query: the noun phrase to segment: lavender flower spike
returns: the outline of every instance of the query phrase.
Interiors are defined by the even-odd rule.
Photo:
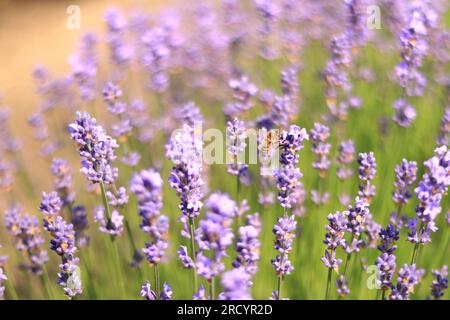
[[[115,158],[114,151],[118,146],[116,140],[107,135],[101,126],[97,125],[96,119],[91,117],[87,112],[77,112],[77,117],[75,121],[69,125],[70,138],[78,143],[79,152],[82,167],[81,172],[93,183],[98,183],[103,182],[106,184],[110,184],[116,180],[118,173],[117,168],[112,167],[112,162]]]
[[[360,182],[358,196],[365,199],[369,204],[375,193],[375,186],[370,183],[374,178],[376,174],[376,162],[373,152],[367,153],[360,153],[358,157],[358,162],[359,166],[358,170]]]
[[[219,296],[219,300],[252,300],[251,295],[249,291],[249,285],[250,275],[242,268],[237,268],[223,274],[222,276],[221,283],[224,289],[224,290]]]
[[[432,282],[431,287],[431,298],[436,300],[439,299],[444,296],[444,290],[449,288],[448,287],[448,268],[445,264],[440,270],[433,270],[432,273],[435,278]]]
[[[431,242],[431,232],[437,232],[437,227],[435,223],[435,219],[442,209],[440,203],[443,197],[447,192],[450,184],[450,152],[445,145],[436,149],[433,157],[424,162],[424,166],[428,169],[419,183],[418,187],[414,188],[420,203],[416,207],[416,218],[409,222],[410,231],[408,234],[408,240],[416,244],[421,244]],[[420,225],[417,224],[420,220]]]
[[[3,263],[6,259],[6,257],[4,256],[0,256],[0,301],[3,300],[4,300],[4,295],[5,287],[3,283],[6,279],[7,281],[7,277],[4,272],[3,267]],[[1,244],[0,246],[1,248]]]
[[[76,256],[77,248],[75,242],[75,232],[72,224],[69,224],[60,216],[61,202],[55,191],[48,194],[44,192],[42,195],[40,210],[44,215],[44,228],[48,231],[52,238],[50,242],[50,249],[55,252],[61,257],[60,271],[58,274],[58,284],[63,287],[65,293],[68,297],[73,298],[82,293],[82,287],[80,273],[78,265],[79,260]]]

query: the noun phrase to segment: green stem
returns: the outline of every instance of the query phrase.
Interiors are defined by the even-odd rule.
[[[414,247],[412,256],[411,261],[410,265],[411,264],[412,265],[416,262],[418,247],[419,249],[419,245],[417,242]]]
[[[104,182],[101,179],[100,184],[100,185],[102,196],[103,205],[105,210],[105,214],[107,219],[107,224],[109,224],[111,219],[111,214],[106,193]]]
[[[332,268],[330,268],[328,269],[327,282],[325,297],[325,300],[328,300],[329,296],[330,287],[332,275]]]
[[[382,289],[382,293],[381,300],[385,300],[385,298],[386,290]]]
[[[121,293],[125,293],[125,288],[122,276],[121,275],[121,265],[120,261],[119,250],[117,242],[115,238],[113,236],[112,239],[112,244],[114,248],[114,254],[116,263],[117,277],[118,278],[117,280],[119,284],[120,291]]]
[[[190,239],[191,253],[192,259],[194,263],[193,272],[193,277],[194,291],[195,293],[198,288],[198,282],[196,268],[196,253],[195,249],[194,230],[194,222],[193,218],[189,218],[190,235]]]
[[[158,300],[160,296],[160,288],[159,271],[157,263],[155,266],[154,264],[154,270],[155,288],[155,292]]]
[[[214,300],[215,298],[215,281],[214,276],[209,283],[210,287],[210,300]]]

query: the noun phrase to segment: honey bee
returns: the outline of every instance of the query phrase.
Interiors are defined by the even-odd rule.
[[[263,133],[263,138],[261,141],[261,150],[266,158],[266,159],[270,158],[271,154],[278,148],[280,138],[280,134],[278,130],[274,130],[272,129],[268,131]]]

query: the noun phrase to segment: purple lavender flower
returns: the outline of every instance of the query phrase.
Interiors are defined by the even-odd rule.
[[[185,246],[180,246],[180,247],[177,251],[179,258],[185,268],[189,269],[194,268],[194,263],[192,259],[189,255]]]
[[[51,166],[51,171],[55,177],[54,184],[54,189],[57,191],[63,202],[63,205],[68,206],[73,202],[75,195],[70,189],[72,184],[72,178],[71,169],[69,164],[66,160],[58,158],[53,158]]]
[[[206,294],[205,287],[201,284],[197,292],[195,292],[193,296],[193,300],[206,300]]]
[[[88,226],[88,221],[86,209],[83,205],[76,205],[71,210],[71,221],[74,227],[77,245],[81,247],[84,247],[88,245],[90,241],[90,237],[85,232]]]
[[[416,117],[416,110],[409,104],[403,99],[398,99],[394,104],[395,114],[393,119],[399,126],[404,127],[408,127],[412,124]]]
[[[125,17],[123,15],[118,9],[114,8],[109,8],[104,15],[104,19],[106,23],[108,29],[107,34],[107,42],[109,46],[110,52],[110,59],[113,65],[123,68],[127,66],[132,58],[134,54],[134,50],[131,46],[127,44],[124,36],[124,32],[127,26],[127,22]]]
[[[373,152],[367,153],[360,153],[358,157],[358,162],[359,166],[358,170],[360,182],[358,196],[365,199],[369,204],[375,193],[375,186],[370,183],[374,178],[376,174],[376,161]]]
[[[120,214],[118,210],[112,210],[111,215],[109,219],[105,216],[105,211],[103,207],[99,207],[95,210],[94,221],[100,223],[99,227],[99,231],[110,235],[115,237],[121,235],[123,231],[124,221],[124,216]]]
[[[273,229],[273,233],[275,234],[275,240],[274,247],[280,254],[277,255],[276,258],[271,260],[273,266],[274,266],[277,276],[284,276],[289,274],[293,271],[293,267],[291,263],[288,258],[288,254],[292,249],[293,241],[295,237],[295,232],[297,223],[293,215],[289,217],[283,217],[279,218],[276,224]]]
[[[278,191],[278,199],[282,207],[286,208],[290,208],[292,204],[296,202],[296,199],[292,197],[299,185],[299,179],[302,175],[300,169],[296,167],[299,157],[298,152],[303,149],[302,141],[310,139],[305,130],[293,124],[288,131],[282,131],[279,141],[280,159],[280,168],[275,173]]]
[[[436,142],[438,146],[443,145],[447,145],[447,147],[450,143],[450,106],[446,107],[442,116],[439,133],[436,139]]]
[[[169,221],[167,216],[159,214],[162,207],[162,188],[163,182],[159,173],[152,169],[148,169],[135,174],[134,175],[130,183],[130,190],[135,193],[138,199],[139,214],[142,218],[141,228],[145,232],[149,234],[152,240],[151,243],[146,243],[146,247],[143,251],[151,265],[154,265],[160,262],[164,255],[165,251],[168,246],[167,242],[169,225]]]
[[[436,155],[424,162],[424,165],[428,170],[423,177],[415,191],[420,202],[416,207],[416,218],[409,222],[410,231],[408,234],[408,240],[417,244],[431,242],[430,234],[437,231],[437,227],[435,223],[435,219],[442,209],[440,205],[443,195],[447,193],[448,188],[450,184],[450,153],[445,145],[434,150]],[[418,226],[418,220],[420,220],[420,226]]]
[[[39,222],[36,216],[31,216],[27,214],[21,214],[19,207],[15,206],[5,212],[4,219],[5,217],[5,225],[10,234],[14,236],[16,248],[26,254],[29,260],[29,264],[21,264],[21,267],[36,275],[42,275],[42,271],[45,264],[48,260],[48,256],[47,251],[42,249],[41,247],[44,242],[44,240],[41,235],[41,231],[39,227]]]
[[[197,217],[202,206],[201,197],[201,189],[203,185],[202,174],[202,155],[201,151],[202,147],[202,142],[191,127],[185,125],[182,131],[176,133],[166,146],[166,155],[174,164],[169,179],[169,184],[176,192],[181,201],[179,208],[184,216],[190,219]]]
[[[75,232],[72,224],[68,224],[60,215],[60,208],[61,201],[54,191],[48,194],[43,192],[40,206],[40,210],[44,215],[44,228],[52,237],[50,244],[50,249],[58,254],[61,258],[60,271],[58,274],[58,284],[63,287],[65,293],[68,297],[73,298],[82,293],[82,287],[79,269],[78,266],[79,260],[76,256],[77,248],[75,242]]]
[[[96,53],[96,49],[98,40],[95,34],[87,32],[82,36],[80,44],[79,52],[71,56],[69,60],[72,70],[72,77],[74,82],[78,87],[80,95],[83,101],[91,101],[95,99],[96,95],[96,80],[98,63]]]
[[[251,99],[257,94],[258,88],[254,84],[250,82],[248,76],[243,76],[238,79],[233,79],[229,80],[228,85],[233,91],[233,95],[234,101],[228,104],[224,107],[224,111],[227,116],[232,117],[236,117],[252,108],[253,107],[253,103]]]
[[[245,179],[241,179],[247,174],[248,167],[245,163],[246,133],[244,123],[236,118],[232,121],[228,121],[227,124],[226,134],[227,140],[227,150],[230,163],[228,164],[228,168],[227,172],[232,175],[237,176],[242,181]]]
[[[448,268],[445,264],[441,269],[437,270],[433,270],[432,273],[435,278],[432,282],[431,287],[431,296],[430,298],[437,300],[444,296],[444,292],[448,287]]]
[[[362,233],[363,233],[367,223],[367,219],[370,214],[368,203],[366,199],[362,198],[356,197],[354,206],[349,206],[348,211],[346,211],[347,220],[347,224],[346,229],[351,235],[352,240],[348,243],[345,249],[348,254],[359,251],[364,244],[364,242],[361,238]]]
[[[248,217],[245,225],[238,228],[238,233],[239,235],[236,242],[236,250],[238,254],[235,260],[232,264],[234,268],[242,268],[251,275],[255,275],[258,270],[258,264],[260,257],[260,246],[261,244],[258,238],[260,232],[260,228],[255,227],[255,223],[256,225],[260,224],[259,218],[259,214],[255,213],[254,215]]]
[[[400,206],[402,206],[406,204],[412,196],[410,190],[416,179],[417,169],[418,171],[417,163],[414,161],[408,161],[405,159],[403,159],[401,164],[397,165],[395,169],[396,176],[394,184],[394,191],[392,195],[393,201]]]
[[[348,287],[348,283],[344,275],[340,275],[336,282],[337,291],[340,296],[345,296],[349,294],[350,292],[349,288]]]
[[[393,287],[392,280],[394,274],[396,269],[396,256],[385,252],[380,256],[376,259],[376,265],[378,269],[377,278],[377,283],[383,291],[387,290]]]
[[[337,160],[338,162],[337,175],[340,180],[346,180],[353,175],[353,170],[349,166],[350,163],[354,161],[355,153],[355,148],[353,140],[348,140],[340,143],[339,148],[339,154]]]
[[[147,281],[142,285],[140,294],[144,299],[149,300],[157,300],[157,298],[156,293],[152,290],[151,285],[149,281]]]
[[[342,260],[336,258],[336,254],[335,252],[338,247],[346,248],[346,242],[344,237],[347,224],[347,220],[344,213],[338,212],[333,214],[329,214],[327,218],[329,222],[327,226],[325,227],[327,231],[324,242],[327,246],[324,255],[321,260],[324,264],[326,268],[330,268],[338,272],[339,265],[342,263]]]
[[[260,24],[258,29],[260,34],[261,39],[260,50],[260,55],[264,58],[268,60],[273,60],[278,56],[278,52],[273,46],[271,42],[271,38],[275,36],[275,27],[280,15],[280,10],[279,5],[275,3],[267,0],[255,0],[255,5],[257,10],[260,17]]]
[[[390,300],[409,300],[410,294],[414,292],[414,288],[421,280],[425,272],[423,269],[417,269],[415,264],[411,265],[404,264],[402,268],[398,272],[397,285],[393,288],[389,297]]]
[[[313,164],[313,168],[319,170],[319,174],[321,178],[325,177],[327,171],[331,163],[331,162],[328,158],[331,146],[329,143],[326,143],[330,136],[330,132],[329,128],[319,123],[314,123],[314,127],[310,132],[310,136],[312,144],[312,152],[316,155],[316,159]]]
[[[252,300],[251,295],[249,291],[249,287],[250,275],[242,268],[236,268],[223,274],[221,279],[221,283],[224,291],[219,295],[219,300]]]
[[[104,182],[106,184],[111,184],[117,177],[118,173],[117,168],[112,167],[112,162],[115,158],[114,151],[118,146],[116,140],[107,135],[101,126],[97,125],[97,121],[86,112],[82,113],[78,112],[76,121],[69,125],[69,130],[71,139],[76,141],[78,144],[82,167],[81,172],[86,176],[88,180],[94,183]]]

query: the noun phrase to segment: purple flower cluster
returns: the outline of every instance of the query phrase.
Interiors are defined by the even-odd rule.
[[[337,175],[340,180],[346,180],[350,178],[353,174],[353,170],[348,166],[353,162],[355,158],[355,146],[353,140],[348,140],[340,143],[339,148],[339,152],[337,160],[338,162]]]
[[[72,179],[71,168],[68,162],[64,159],[58,158],[53,158],[51,166],[51,172],[55,177],[54,184],[54,188],[58,193],[63,202],[63,205],[67,206],[71,205],[74,200],[75,194],[70,190],[72,183]]]
[[[367,153],[360,153],[358,157],[358,162],[359,166],[358,170],[360,182],[358,196],[365,199],[369,204],[375,193],[375,186],[370,183],[374,178],[376,174],[376,161],[373,152]]]
[[[377,248],[382,254],[378,257],[376,261],[376,265],[378,269],[377,278],[378,284],[384,292],[390,288],[393,288],[392,280],[396,267],[396,257],[393,253],[397,247],[395,243],[399,240],[399,232],[394,225],[390,224],[385,229],[381,229],[379,233],[380,243]]]
[[[233,90],[233,95],[234,101],[229,103],[224,107],[224,111],[227,116],[232,117],[236,117],[252,108],[253,106],[252,98],[257,94],[258,88],[254,84],[250,82],[248,76],[242,76],[241,78],[231,79],[228,83],[229,87]]]
[[[417,187],[416,186],[415,191],[420,202],[416,207],[416,217],[409,222],[410,231],[408,234],[408,240],[415,244],[431,242],[431,232],[436,232],[437,228],[435,221],[436,216],[442,211],[440,203],[443,197],[447,192],[450,184],[450,153],[445,145],[436,149],[433,157],[424,162],[424,166],[429,170],[423,176]],[[420,219],[420,226],[417,225]]]
[[[296,234],[295,234],[297,223],[293,214],[292,216],[288,217],[280,217],[272,230],[275,235],[275,240],[274,247],[279,253],[276,258],[271,260],[273,266],[276,272],[277,276],[283,276],[288,275],[292,272],[294,268],[291,262],[288,257],[289,251],[290,253],[292,249],[293,241],[295,238]]]
[[[248,165],[245,164],[246,133],[244,123],[236,118],[232,121],[228,121],[226,130],[227,144],[227,150],[229,159],[231,163],[228,164],[228,173],[235,176],[238,176],[241,181],[245,180],[242,178],[248,175]]]
[[[394,191],[392,195],[393,201],[400,206],[402,206],[406,204],[412,196],[410,189],[414,183],[416,179],[417,169],[418,171],[417,163],[414,161],[408,161],[405,159],[403,159],[401,164],[397,165],[395,169],[395,173],[396,175],[394,185]]]
[[[202,140],[190,126],[184,125],[182,131],[177,132],[172,138],[166,146],[166,155],[174,164],[169,179],[170,187],[174,189],[181,201],[179,207],[182,213],[180,221],[186,224],[188,219],[193,219],[199,215],[199,212],[203,205],[201,201],[203,181],[202,178]]]
[[[168,245],[167,242],[169,227],[169,221],[168,217],[160,213],[162,206],[162,190],[163,180],[158,172],[151,168],[134,174],[130,183],[130,190],[137,195],[139,214],[142,219],[140,228],[152,238],[151,243],[146,243],[146,247],[143,251],[151,265],[158,264],[163,257]]]
[[[280,168],[275,173],[277,187],[279,191],[278,194],[278,199],[283,208],[290,208],[297,201],[293,196],[299,185],[299,180],[302,176],[300,169],[296,167],[299,160],[298,152],[303,149],[303,141],[310,139],[305,129],[303,129],[296,125],[291,125],[288,131],[283,130],[279,140],[280,162]]]
[[[255,212],[255,214],[247,216],[246,224],[238,228],[238,237],[236,243],[236,247],[237,255],[236,259],[232,263],[234,268],[242,268],[251,275],[255,275],[258,270],[258,263],[260,259],[260,248],[261,244],[259,238],[261,228],[259,214]]]
[[[115,158],[114,151],[118,146],[116,140],[107,135],[101,126],[97,125],[96,119],[91,117],[87,112],[78,112],[76,121],[69,125],[70,138],[78,143],[82,167],[81,172],[93,183],[98,183],[103,182],[106,184],[111,184],[116,180],[118,173],[117,168],[112,167],[112,162]]]
[[[231,270],[224,273],[221,278],[221,283],[223,288],[223,292],[219,296],[219,300],[252,300],[251,295],[249,289],[250,275],[245,269],[241,268],[236,268]]]
[[[416,116],[416,112],[414,108],[408,104],[404,96],[421,96],[427,83],[426,77],[421,73],[422,61],[428,50],[427,36],[431,21],[430,9],[427,4],[420,4],[414,1],[410,6],[406,24],[400,35],[400,43],[401,49],[400,53],[402,58],[401,62],[396,66],[395,71],[399,83],[403,91],[403,97],[396,101],[394,105],[396,112],[394,119],[397,124],[403,127],[410,127]]]
[[[364,242],[361,238],[361,236],[364,231],[367,224],[367,220],[370,213],[369,208],[369,204],[365,198],[356,197],[354,206],[349,206],[349,207],[345,214],[347,218],[347,222],[346,231],[351,234],[351,240],[349,244],[348,242],[345,251],[349,254],[359,251],[364,244]]]
[[[149,281],[147,281],[142,285],[140,293],[143,298],[147,300],[171,300],[172,298],[172,294],[173,294],[171,286],[166,282],[163,283],[163,288],[160,294],[159,299],[158,298],[155,292],[152,290],[151,285]]]
[[[95,222],[99,222],[99,231],[103,233],[107,234],[113,237],[120,236],[124,229],[124,216],[120,214],[118,210],[113,209],[109,218],[105,214],[105,209],[102,207],[98,207],[95,209],[94,220]]]
[[[449,288],[448,287],[448,268],[445,264],[441,269],[437,270],[433,270],[432,273],[435,278],[432,282],[431,287],[431,297],[436,300],[439,299],[444,296],[444,291]]]
[[[313,164],[313,168],[319,170],[319,174],[321,178],[324,178],[329,167],[331,163],[329,159],[329,154],[331,146],[327,141],[330,136],[330,132],[329,128],[319,123],[314,123],[314,127],[310,130],[310,136],[312,144],[312,152],[316,155],[316,159]]]
[[[418,269],[415,264],[411,265],[404,264],[402,268],[398,272],[397,285],[393,288],[389,297],[390,300],[409,300],[410,294],[414,292],[414,288],[421,280],[425,272],[423,269]]]
[[[226,269],[222,259],[226,254],[227,248],[232,245],[234,236],[231,226],[233,219],[237,212],[236,203],[226,194],[215,193],[210,196],[206,202],[208,209],[204,219],[200,220],[199,227],[195,232],[195,236],[198,244],[199,251],[196,257],[196,263],[197,273],[208,280],[208,282],[212,282],[214,277]]]
[[[440,130],[436,140],[437,145],[441,146],[442,145],[447,145],[447,147],[450,143],[450,106],[446,107],[442,116],[442,117],[440,125]]]
[[[86,234],[86,230],[88,226],[88,219],[86,209],[83,205],[78,205],[71,208],[71,221],[75,230],[76,242],[79,247],[86,247],[90,241],[90,237]]]
[[[36,275],[42,275],[42,271],[45,264],[48,260],[48,256],[47,251],[42,249],[41,247],[44,242],[44,240],[41,235],[41,231],[39,226],[39,222],[36,216],[31,216],[27,214],[21,214],[21,209],[16,206],[5,212],[4,216],[5,220],[5,225],[10,234],[14,237],[17,250],[26,253],[30,263],[21,265],[23,268]]]
[[[347,221],[345,213],[337,212],[333,214],[330,213],[327,218],[328,222],[326,226],[327,233],[325,235],[324,243],[327,247],[321,260],[324,264],[326,268],[332,269],[338,272],[339,266],[342,262],[342,259],[336,258],[336,249],[339,247],[346,248],[346,241],[344,237],[347,226]]]
[[[73,298],[82,293],[82,286],[79,268],[78,267],[79,260],[76,256],[77,248],[75,242],[75,232],[72,224],[68,224],[60,214],[61,206],[62,202],[55,191],[48,194],[43,192],[40,206],[40,210],[44,215],[44,229],[49,232],[52,238],[50,242],[50,249],[56,253],[61,257],[60,271],[58,274],[58,284],[63,287],[65,293],[68,297]]]

